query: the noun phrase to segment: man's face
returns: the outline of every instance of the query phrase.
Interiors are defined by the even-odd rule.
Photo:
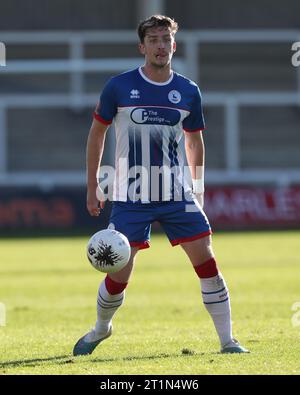
[[[176,43],[170,29],[171,28],[163,27],[148,28],[144,39],[144,43],[140,43],[139,46],[140,51],[145,57],[146,63],[150,63],[153,67],[162,68],[170,64],[173,54],[176,49]]]

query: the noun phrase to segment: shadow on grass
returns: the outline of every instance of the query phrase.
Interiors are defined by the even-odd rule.
[[[0,362],[0,369],[12,367],[25,366],[23,367],[30,366],[37,366],[44,362],[50,361],[54,361],[69,358],[70,360],[70,355],[61,355],[63,356],[58,356],[46,358],[41,358],[22,360]]]
[[[105,358],[107,359],[98,358],[91,360],[91,362],[96,363],[101,363],[119,361],[119,362],[130,361],[136,361],[149,360],[162,359],[173,358],[184,357],[188,356],[181,353],[176,353],[168,354],[164,353],[162,354],[151,355],[141,356],[131,356],[116,358]],[[204,355],[203,353],[199,354],[194,353],[193,356],[200,355]]]
[[[68,355],[62,355],[46,358],[40,358],[23,360],[9,361],[4,362],[0,363],[0,369],[20,367],[34,367],[42,365],[45,362],[52,362],[52,364],[62,365],[66,364],[79,362],[91,356],[75,357]],[[203,353],[198,353],[194,352],[190,353],[186,353],[181,351],[181,352],[169,354],[161,354],[141,356],[133,356],[110,358],[98,358],[90,360],[89,362],[98,363],[116,362],[133,361],[151,360],[160,359],[173,358],[195,356],[203,356],[209,354]],[[210,355],[215,353],[209,353]]]

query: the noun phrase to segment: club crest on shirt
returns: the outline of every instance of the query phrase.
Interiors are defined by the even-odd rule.
[[[175,104],[179,103],[181,100],[181,95],[178,91],[174,90],[173,90],[169,92],[168,97],[169,101]]]

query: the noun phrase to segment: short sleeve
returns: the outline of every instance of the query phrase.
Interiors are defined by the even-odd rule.
[[[196,88],[191,106],[191,110],[189,115],[183,120],[183,129],[187,132],[194,132],[198,131],[206,129],[205,128],[205,124],[202,107],[202,102],[200,90],[197,86]]]
[[[106,125],[110,125],[113,119],[117,112],[116,96],[115,91],[114,80],[110,79],[104,87],[100,96],[100,99],[93,114],[95,119]]]

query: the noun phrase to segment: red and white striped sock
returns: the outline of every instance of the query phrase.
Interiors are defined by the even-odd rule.
[[[222,274],[218,270],[216,262],[214,258],[211,258],[203,264],[199,265],[194,268],[200,280],[203,302],[207,310],[212,318],[222,346],[223,346],[232,340],[232,336],[231,312],[229,292]]]
[[[98,292],[97,307],[97,320],[95,328],[95,332],[97,336],[102,336],[106,334],[111,324],[112,318],[113,316],[123,303],[125,298],[125,289],[128,283],[119,283],[114,281],[109,277],[107,275],[100,285]]]

